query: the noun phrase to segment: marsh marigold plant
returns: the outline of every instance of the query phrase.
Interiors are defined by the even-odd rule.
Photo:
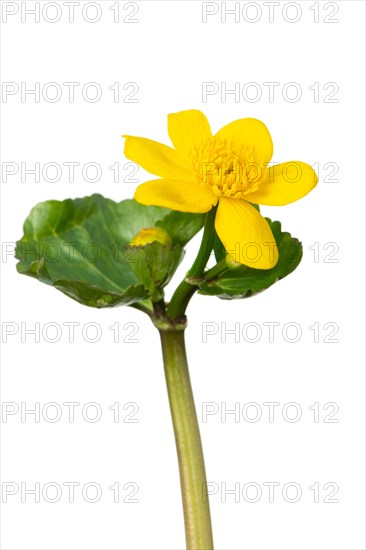
[[[135,198],[116,202],[97,194],[84,198],[47,201],[34,206],[24,224],[24,235],[16,246],[17,271],[52,287],[85,306],[97,308],[130,306],[147,315],[159,332],[179,465],[187,550],[213,550],[213,540],[204,459],[189,373],[185,346],[186,310],[195,293],[227,300],[251,297],[269,288],[295,270],[302,258],[302,243],[281,228],[281,223],[262,216],[258,205],[286,205],[306,195],[317,184],[317,178],[310,165],[296,161],[270,166],[273,149],[271,137],[265,125],[257,119],[245,118],[234,121],[213,134],[205,116],[198,109],[168,115],[168,130],[173,148],[142,137],[125,136],[125,156],[159,178],[142,183],[135,192]],[[202,230],[202,237],[195,261],[167,302],[164,288],[172,279],[190,240]],[[211,268],[206,267],[213,253],[216,262]],[[151,360],[150,350],[146,350],[146,362]],[[125,547],[122,530],[119,546]],[[159,548],[159,540],[150,543]],[[171,547],[181,545],[176,540]]]

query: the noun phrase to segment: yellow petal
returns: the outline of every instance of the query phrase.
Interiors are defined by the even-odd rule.
[[[254,203],[259,204],[275,206],[280,206],[288,204],[297,200],[303,197],[311,191],[317,184],[318,178],[314,170],[308,164],[297,161],[282,163],[269,168],[266,181],[262,183],[257,191],[247,195],[247,200]]]
[[[244,146],[253,146],[259,162],[266,164],[271,160],[273,152],[273,145],[270,133],[264,123],[257,119],[251,118],[244,118],[232,122],[222,128],[215,136],[221,139],[226,140],[231,143],[233,147],[237,150]]]
[[[168,115],[168,132],[171,140],[176,150],[187,157],[194,146],[198,146],[204,141],[212,137],[210,126],[208,121],[204,114],[198,110],[188,110]]]
[[[219,237],[223,243],[228,254],[237,262],[256,269],[270,269],[274,267],[278,260],[278,251],[276,243],[271,230],[267,222],[255,208],[244,200],[225,198],[220,199],[215,221],[215,227]]]
[[[144,138],[131,136],[122,136],[126,139],[125,144],[124,153],[127,158],[135,162],[149,172],[162,177],[177,179],[183,178],[187,180],[192,179],[191,173],[184,166],[184,159],[172,148],[155,141]]]
[[[149,181],[142,184],[137,188],[134,197],[136,201],[145,205],[152,205],[165,207],[183,212],[201,213],[208,212],[213,205],[217,203],[217,197],[208,190],[197,183],[164,179],[158,179]]]

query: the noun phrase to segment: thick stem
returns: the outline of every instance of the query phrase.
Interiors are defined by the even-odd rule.
[[[213,550],[213,542],[203,453],[198,423],[188,369],[183,330],[176,331],[172,330],[160,331],[166,380],[175,437],[179,466],[185,525],[187,550]]]

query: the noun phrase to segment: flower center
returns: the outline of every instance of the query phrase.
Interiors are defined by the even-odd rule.
[[[192,166],[197,178],[197,181],[203,185],[210,187],[216,196],[223,196],[240,199],[257,190],[262,182],[265,178],[267,167],[259,161],[253,146],[243,145],[239,148],[234,148],[230,142],[217,138],[211,138],[192,148],[190,155]]]

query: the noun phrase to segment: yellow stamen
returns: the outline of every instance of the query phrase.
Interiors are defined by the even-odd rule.
[[[214,193],[218,197],[222,196],[241,199],[250,193],[256,191],[266,176],[267,167],[258,160],[254,146],[242,145],[239,150],[235,150],[228,141],[217,138],[211,138],[192,148],[190,155],[193,170],[199,183],[210,188]]]

